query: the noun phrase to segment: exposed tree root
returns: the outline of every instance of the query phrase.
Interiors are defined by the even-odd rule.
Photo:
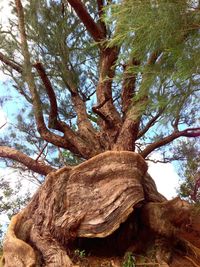
[[[17,237],[18,227],[20,223],[23,216],[23,211],[12,217],[10,224],[7,231],[6,238],[4,242],[4,248],[3,246],[4,252],[3,263],[5,267],[12,267],[16,266],[21,267],[27,266],[25,267],[31,267],[36,266],[36,255],[33,248],[26,242],[25,242]]]

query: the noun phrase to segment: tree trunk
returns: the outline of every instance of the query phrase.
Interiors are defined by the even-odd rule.
[[[123,255],[127,251],[144,253],[151,247],[155,247],[155,264],[173,267],[184,266],[199,266],[200,258],[200,217],[192,206],[178,198],[168,201],[158,193],[154,182],[147,172],[147,165],[142,157],[136,153],[124,151],[110,151],[98,155],[73,168],[65,167],[48,175],[44,183],[35,194],[26,208],[12,218],[4,243],[4,250],[3,263],[5,267],[24,266],[28,267],[39,266],[71,267],[78,266],[73,251],[80,247],[87,249],[93,254],[96,246],[96,253],[110,254],[117,256]],[[93,266],[90,262],[86,265],[79,262],[79,266]],[[112,259],[109,266],[117,266]]]

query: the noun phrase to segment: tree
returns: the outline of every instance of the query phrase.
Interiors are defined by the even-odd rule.
[[[72,252],[75,247],[89,247],[90,241],[93,248],[101,243],[105,252],[111,243],[110,252],[124,253],[131,246],[133,252],[142,252],[155,245],[155,258],[158,263],[167,266],[178,266],[176,262],[189,266],[197,264],[200,259],[199,243],[196,237],[200,220],[199,215],[190,204],[178,198],[168,202],[158,191],[152,179],[147,173],[147,165],[145,161],[153,151],[165,148],[164,155],[173,158],[167,145],[179,138],[192,138],[200,136],[200,128],[197,124],[199,104],[199,62],[197,57],[199,50],[199,5],[186,1],[121,1],[113,6],[111,1],[94,0],[89,2],[79,0],[57,1],[30,1],[24,8],[20,0],[15,0],[13,6],[13,18],[9,21],[10,25],[5,31],[2,24],[0,55],[3,71],[11,78],[14,89],[24,100],[21,112],[17,114],[17,122],[15,126],[20,132],[10,128],[11,137],[5,136],[1,139],[0,155],[9,164],[14,160],[20,168],[27,168],[41,175],[47,175],[43,184],[33,197],[26,208],[12,218],[4,244],[4,257],[3,261],[5,266],[74,266]],[[69,165],[73,160],[78,166]]]
[[[181,155],[184,160],[180,166],[180,170],[179,172],[182,179],[182,182],[180,186],[180,195],[185,198],[189,198],[189,200],[199,204],[200,199],[199,192],[200,187],[199,158],[199,146],[196,140],[188,142],[181,142],[179,149],[178,154]]]

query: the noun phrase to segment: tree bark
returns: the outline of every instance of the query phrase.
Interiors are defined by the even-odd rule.
[[[66,167],[48,174],[44,183],[36,193],[26,208],[12,218],[4,243],[4,251],[3,262],[5,267],[16,266],[48,266],[67,267],[76,266],[76,262],[71,258],[73,245],[80,239],[92,242],[96,240],[110,240],[112,247],[119,245],[116,250],[124,248],[123,253],[130,249],[134,252],[143,251],[154,245],[156,262],[164,266],[177,267],[177,259],[181,258],[181,262],[187,266],[197,266],[200,259],[200,243],[196,235],[200,235],[200,215],[194,211],[190,204],[177,198],[168,202],[157,190],[154,182],[147,172],[147,165],[144,159],[137,153],[125,151],[109,151],[98,155],[73,168]],[[107,250],[105,245],[104,252]]]

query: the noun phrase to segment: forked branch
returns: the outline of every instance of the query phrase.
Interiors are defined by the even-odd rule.
[[[200,135],[200,128],[189,128],[182,131],[176,131],[172,133],[172,134],[165,137],[160,140],[149,145],[140,153],[143,158],[146,158],[150,153],[156,149],[161,147],[167,144],[180,137],[199,137]]]

